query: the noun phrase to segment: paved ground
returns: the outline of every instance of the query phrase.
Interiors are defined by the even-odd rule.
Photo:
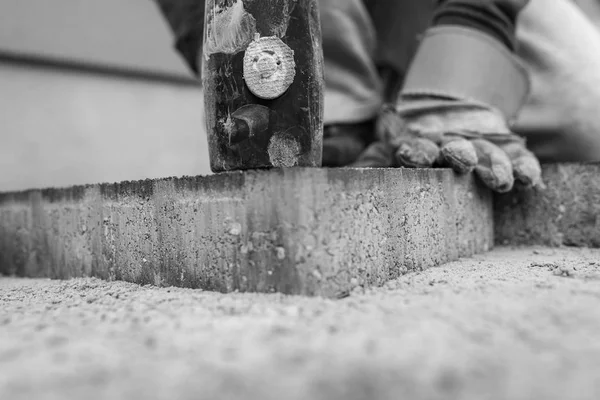
[[[270,295],[237,294],[227,295],[170,288],[141,287],[125,283],[107,283],[92,279],[58,281],[0,278],[0,399],[311,399],[555,399],[599,399],[600,391],[600,250],[530,248],[517,250],[504,249],[404,277],[381,288],[363,293],[357,291],[339,301]]]

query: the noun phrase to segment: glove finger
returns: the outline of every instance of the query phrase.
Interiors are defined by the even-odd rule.
[[[485,185],[497,192],[502,193],[510,191],[514,184],[513,170],[511,161],[506,153],[499,147],[484,139],[475,139],[471,141],[477,151],[478,163],[475,168],[475,172]]]
[[[445,138],[442,140],[441,153],[441,164],[444,166],[448,166],[458,173],[464,174],[472,171],[476,167],[478,160],[476,149],[471,142],[463,138],[450,137],[452,138]]]
[[[352,167],[363,168],[381,168],[392,167],[394,164],[393,149],[389,144],[379,141],[377,141],[368,146],[359,156],[355,162],[351,164]]]
[[[397,150],[395,153],[395,157],[396,163],[400,166],[419,168],[427,168],[432,166],[440,156],[440,150],[439,146],[429,139],[413,137],[407,137],[405,138],[399,139],[393,144],[397,145]]]
[[[542,189],[546,188],[542,180],[542,172],[540,164],[538,160],[533,153],[526,148],[524,142],[513,142],[511,143],[501,144],[499,146],[508,156],[511,161],[515,178],[523,187],[532,187]]]
[[[378,140],[385,141],[390,141],[396,138],[407,134],[405,121],[398,115],[393,106],[387,105],[382,108],[377,119],[375,130]]]
[[[365,145],[364,141],[357,137],[343,135],[345,136],[336,136],[323,139],[323,152],[322,165],[325,167],[339,167],[348,165],[354,162],[365,149]]]

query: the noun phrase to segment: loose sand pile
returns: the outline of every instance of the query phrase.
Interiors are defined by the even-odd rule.
[[[600,399],[600,251],[585,249],[527,249],[514,250],[504,249],[403,277],[375,290],[353,292],[348,298],[337,300],[250,294],[222,294],[171,288],[142,287],[122,282],[109,283],[94,279],[59,281],[0,278],[0,399],[262,399],[478,399]]]

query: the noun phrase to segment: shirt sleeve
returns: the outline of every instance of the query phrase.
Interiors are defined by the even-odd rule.
[[[435,10],[433,18],[432,25],[460,25],[479,30],[492,36],[506,45],[509,49],[514,50],[515,44],[515,30],[516,20],[519,13],[527,4],[530,0],[434,0],[435,4]]]

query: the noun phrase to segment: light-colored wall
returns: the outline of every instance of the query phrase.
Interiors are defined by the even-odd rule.
[[[150,0],[1,0],[0,5],[0,191],[173,176],[205,174],[210,173],[203,115],[201,90],[193,85],[192,74],[174,50],[172,33],[155,2]],[[77,65],[88,66],[103,73],[77,71]],[[162,80],[141,78],[144,73],[164,76]],[[169,77],[188,81],[188,85],[168,82]],[[132,73],[127,78],[115,73],[115,69]],[[30,63],[32,59],[42,63]]]
[[[192,78],[181,57],[173,49],[173,34],[154,0],[0,0],[0,54],[22,55],[44,59],[86,64],[104,68],[115,68],[164,74],[172,76]]]
[[[202,92],[198,87],[173,84],[158,81],[142,80],[66,70],[5,63],[0,62],[0,191],[79,184],[210,173],[203,115]]]

